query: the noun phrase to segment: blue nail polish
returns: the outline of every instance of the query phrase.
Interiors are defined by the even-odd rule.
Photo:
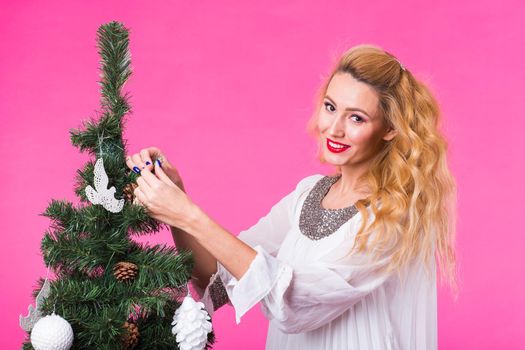
[[[134,166],[133,169],[137,174],[140,174],[141,171],[140,170],[137,166]]]
[[[150,165],[151,163],[152,162],[146,161],[146,165]]]
[[[157,159],[156,161],[158,165],[162,168],[162,166],[160,160]]]

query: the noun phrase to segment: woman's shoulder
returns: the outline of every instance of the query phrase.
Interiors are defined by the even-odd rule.
[[[326,176],[322,174],[312,174],[307,176],[300,179],[296,186],[296,190],[298,193],[302,193],[309,190],[313,188],[316,183],[320,180]]]
[[[297,187],[304,186],[306,186],[314,184],[325,176],[326,175],[320,174],[311,174],[313,175],[308,175],[299,180],[299,182],[297,185]]]

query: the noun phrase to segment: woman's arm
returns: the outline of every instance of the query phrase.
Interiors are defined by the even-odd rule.
[[[192,274],[192,281],[198,288],[205,289],[213,273],[217,272],[217,259],[211,254],[201,245],[197,241],[195,238],[186,232],[174,226],[170,226],[174,241],[177,248],[191,250],[193,254],[195,262]]]
[[[196,205],[194,207],[194,213],[182,232],[176,228],[175,239],[182,239],[182,243],[199,254],[195,259],[203,266],[199,266],[197,278],[202,278],[203,282],[197,285],[205,287],[211,275],[217,271],[217,260],[236,278],[240,279],[248,269],[251,263],[254,259],[257,253],[253,248],[229,232],[211,218]]]
[[[300,195],[324,175],[318,174],[302,179],[294,190],[290,192],[275,204],[271,208],[268,213],[259,219],[255,224],[244,230],[240,231],[236,237],[254,249],[258,246],[263,247],[272,256],[276,257],[286,235],[291,230],[296,204]],[[210,315],[227,303],[234,306],[229,299],[223,280],[227,282],[234,277],[217,261],[217,271],[210,277],[209,284],[204,288],[195,288],[200,296],[200,301],[204,303]],[[248,310],[252,305],[253,301],[257,299],[261,286],[272,280],[271,276],[267,276],[267,270],[262,269],[261,278],[257,281],[258,285],[251,286],[242,293],[246,294],[235,299],[237,308],[238,314]],[[256,269],[256,257],[243,276],[250,274],[250,269]],[[243,305],[239,309],[239,302]]]

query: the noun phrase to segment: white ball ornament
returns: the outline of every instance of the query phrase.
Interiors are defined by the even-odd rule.
[[[181,305],[175,312],[172,324],[172,333],[176,336],[176,340],[181,350],[201,350],[205,348],[207,341],[207,335],[212,329],[211,319],[202,302],[196,302],[191,296],[188,290],[188,296],[185,297]]]
[[[32,329],[30,339],[31,339],[31,343],[35,350],[67,350],[71,348],[74,336],[72,328],[68,321],[54,313],[51,315],[45,316],[38,320]]]

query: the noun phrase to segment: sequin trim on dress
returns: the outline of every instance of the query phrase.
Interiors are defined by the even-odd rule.
[[[221,278],[217,275],[213,282],[209,286],[209,292],[210,296],[213,306],[214,311],[218,309],[222,306],[229,302],[229,298]]]
[[[305,200],[301,210],[299,226],[301,233],[312,240],[319,240],[332,234],[346,222],[359,212],[354,203],[353,205],[344,208],[334,209],[326,209],[322,207],[321,202],[331,187],[342,175],[325,176],[316,183]]]

